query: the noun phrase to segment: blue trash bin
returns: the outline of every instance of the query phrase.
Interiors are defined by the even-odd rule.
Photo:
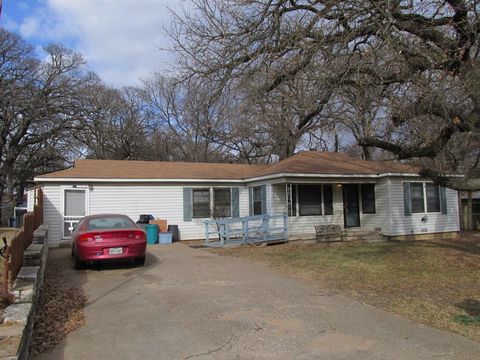
[[[158,225],[154,224],[148,224],[147,226],[146,224],[147,243],[150,244],[154,244],[158,242]]]

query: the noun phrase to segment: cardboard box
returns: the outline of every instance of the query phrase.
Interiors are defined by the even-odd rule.
[[[162,232],[167,232],[167,228],[168,228],[167,224],[167,220],[157,219],[153,220],[151,220],[150,219],[149,224],[155,224],[159,227],[159,231]]]

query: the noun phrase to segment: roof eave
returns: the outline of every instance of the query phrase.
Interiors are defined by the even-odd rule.
[[[53,183],[70,182],[85,182],[118,183],[170,183],[174,182],[193,183],[210,183],[214,182],[223,183],[244,183],[255,182],[288,177],[319,178],[372,178],[395,177],[420,177],[420,175],[413,173],[389,173],[367,174],[323,174],[301,173],[288,173],[281,173],[242,179],[196,179],[164,178],[160,179],[144,178],[133,179],[131,178],[90,178],[68,177],[35,177],[34,181],[38,183],[55,182]],[[463,177],[463,175],[445,175],[449,177]]]

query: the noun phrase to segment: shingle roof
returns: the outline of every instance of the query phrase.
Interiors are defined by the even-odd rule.
[[[309,151],[299,153],[282,161],[268,166],[260,175],[267,175],[279,173],[323,174],[354,175],[370,175],[386,173],[417,173],[414,167],[398,163],[374,161],[361,160],[342,153],[324,152]]]
[[[237,180],[242,180],[277,174],[289,174],[368,175],[388,173],[415,173],[415,168],[403,164],[360,160],[344,154],[336,153],[308,151],[299,153],[287,159],[271,165],[258,165],[214,163],[169,162],[119,160],[77,160],[72,168],[39,176],[35,179],[42,180],[67,178],[72,179],[149,179],[156,180],[160,179]]]

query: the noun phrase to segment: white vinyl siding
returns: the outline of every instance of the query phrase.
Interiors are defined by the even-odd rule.
[[[88,202],[89,214],[117,213],[129,216],[133,221],[137,221],[140,214],[153,214],[155,218],[166,219],[168,224],[178,224],[181,240],[204,239],[204,229],[203,219],[194,219],[188,222],[183,222],[183,185],[139,185],[117,184],[94,184],[89,191]],[[69,186],[53,185],[44,185],[44,210],[45,222],[50,225],[49,234],[50,246],[59,246],[62,240],[62,198],[63,190]],[[239,204],[240,216],[248,216],[248,191],[246,187],[240,186],[239,191]],[[196,188],[204,188],[207,186],[200,184],[189,184],[185,186]]]
[[[148,184],[144,185],[119,183],[113,184],[93,184],[88,192],[88,214],[117,213],[128,215],[134,222],[138,220],[140,214],[152,214],[157,218],[166,219],[168,223],[179,225],[181,240],[204,239],[204,225],[201,218],[187,222],[183,222],[183,184]],[[412,181],[408,178],[391,177],[378,180],[375,184],[376,214],[360,214],[361,229],[381,228],[382,233],[388,236],[455,231],[459,230],[457,191],[446,189],[448,213],[421,213],[404,216],[403,181]],[[51,246],[58,246],[61,242],[63,215],[63,190],[73,186],[57,184],[52,185],[46,184],[44,188],[44,221],[49,224],[49,240]],[[314,225],[325,224],[340,224],[343,228],[343,205],[342,188],[332,181],[333,187],[333,215],[311,216],[304,217],[298,216],[289,218],[289,233],[294,237],[298,235],[314,235]],[[287,212],[285,183],[274,185],[266,183],[266,209],[268,214],[280,215]],[[249,199],[247,186],[262,185],[257,183],[243,186],[233,185],[239,187],[239,204],[240,216],[249,216]],[[184,186],[195,188],[205,188],[216,184],[189,183]],[[426,215],[429,220],[425,223],[420,220]],[[362,182],[352,179],[351,183]],[[318,183],[329,183],[322,180]],[[364,182],[373,183],[369,180]]]
[[[62,203],[63,203],[62,199],[63,193],[60,185],[47,185],[43,187],[44,199],[43,205],[44,209],[44,222],[49,225],[48,236],[49,246],[59,246],[62,239],[63,225]]]
[[[368,230],[373,230],[377,228],[381,229],[381,232],[384,233],[389,230],[389,217],[390,211],[388,197],[389,199],[388,179],[380,179],[375,185],[375,213],[363,213],[360,206],[360,218],[361,228]],[[370,181],[366,183],[373,183]]]
[[[383,234],[391,236],[429,233],[452,232],[459,231],[458,199],[456,190],[446,189],[447,214],[443,214],[439,212],[427,212],[426,207],[422,213],[413,213],[409,216],[405,216],[404,209],[404,205],[403,182],[408,180],[400,178],[391,178],[391,188],[390,193],[392,206],[391,207],[391,226],[388,232]]]

